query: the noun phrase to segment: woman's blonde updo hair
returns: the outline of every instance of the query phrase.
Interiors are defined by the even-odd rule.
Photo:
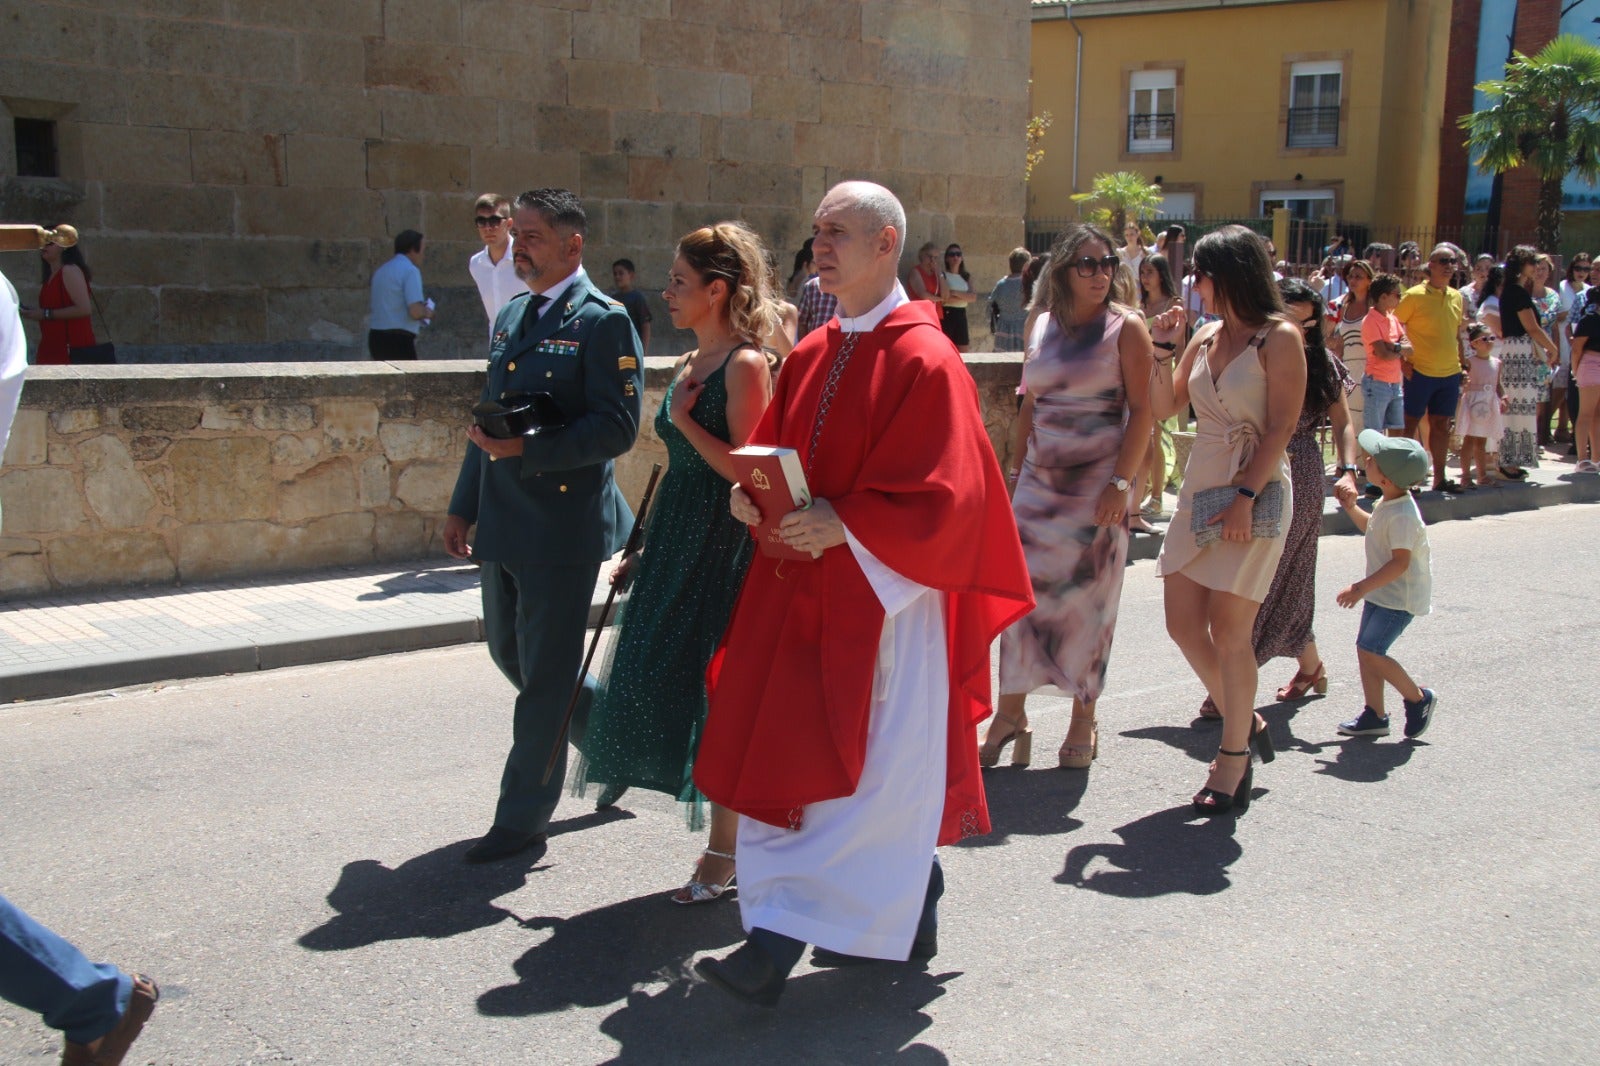
[[[729,292],[726,313],[731,331],[736,335],[758,345],[781,324],[781,309],[767,251],[759,236],[742,221],[724,221],[692,231],[680,240],[676,251],[706,286],[718,278],[726,283]]]

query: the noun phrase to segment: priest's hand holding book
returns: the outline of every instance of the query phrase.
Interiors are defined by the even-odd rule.
[[[789,512],[776,524],[778,533],[787,547],[817,558],[823,551],[846,543],[845,528],[829,501],[817,499],[811,502],[807,507]],[[764,523],[762,512],[738,483],[731,489],[730,510],[736,519],[749,526],[760,526]]]

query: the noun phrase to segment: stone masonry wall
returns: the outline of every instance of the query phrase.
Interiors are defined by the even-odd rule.
[[[470,207],[477,193],[563,184],[583,196],[592,219],[587,266],[606,287],[612,258],[632,256],[656,308],[654,354],[682,351],[657,296],[677,237],[705,222],[743,216],[769,240],[785,276],[824,188],[843,177],[873,177],[898,191],[910,213],[910,243],[961,241],[983,292],[1005,273],[1004,255],[1021,240],[1029,41],[1028,0],[105,0],[0,0],[0,219],[78,225],[121,361],[242,361],[364,358],[368,279],[407,227],[428,235],[424,282],[441,307],[419,344],[423,358],[482,357],[486,326],[465,262],[477,248]],[[60,178],[18,177],[11,118],[21,116],[58,122]],[[30,303],[39,268],[31,256],[0,255],[0,266]]]
[[[469,408],[482,389],[482,369],[458,361],[399,364],[256,363],[229,367],[31,367],[19,411],[0,469],[0,600],[56,590],[194,581],[390,560],[440,557],[439,532],[465,447]],[[1020,355],[969,356],[992,439],[1003,457],[1014,419]],[[658,357],[647,366],[643,429],[636,447],[618,462],[618,481],[631,502],[639,500],[652,462],[666,462],[665,448],[650,426],[670,378],[671,360]]]

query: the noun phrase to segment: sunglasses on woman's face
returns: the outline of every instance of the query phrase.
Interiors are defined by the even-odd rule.
[[[1078,275],[1083,278],[1092,278],[1102,270],[1109,276],[1114,276],[1116,269],[1120,262],[1119,256],[1114,255],[1109,255],[1099,258],[1085,256],[1074,261],[1073,265]]]

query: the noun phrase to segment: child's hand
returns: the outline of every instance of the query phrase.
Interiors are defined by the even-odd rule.
[[[1499,407],[1500,413],[1505,414],[1509,411],[1509,399],[1506,395],[1499,398]]]
[[[1359,588],[1361,583],[1357,582],[1340,591],[1337,595],[1337,603],[1343,608],[1352,608],[1363,599],[1363,595]]]
[[[1342,481],[1335,484],[1334,489],[1335,495],[1341,505],[1345,507],[1351,507],[1355,506],[1358,496],[1354,487]]]

